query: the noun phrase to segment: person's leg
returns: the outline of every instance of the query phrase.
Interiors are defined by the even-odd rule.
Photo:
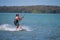
[[[18,23],[17,28],[19,28],[19,24]]]
[[[22,26],[20,24],[19,27],[20,25],[20,30],[23,30]]]
[[[16,23],[16,27],[17,25],[16,30],[19,28],[19,23]]]

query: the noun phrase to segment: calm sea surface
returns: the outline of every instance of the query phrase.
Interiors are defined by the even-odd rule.
[[[26,29],[27,27],[31,30],[33,31],[27,31],[29,32],[25,31],[8,31],[2,30],[0,29],[0,40],[60,40],[60,14],[41,14],[27,13],[18,13],[22,16],[23,16],[25,17],[21,20],[23,21],[18,22],[22,25],[27,26]],[[13,22],[15,17],[16,13],[0,13],[0,28],[7,27],[6,26],[7,24],[9,28],[9,26],[12,27],[16,27]],[[3,26],[4,27],[2,27],[2,26]]]

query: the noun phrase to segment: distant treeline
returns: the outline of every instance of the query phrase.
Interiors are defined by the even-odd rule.
[[[60,6],[47,6],[41,5],[37,5],[35,6],[0,6],[0,12],[12,12],[25,13],[60,13]]]

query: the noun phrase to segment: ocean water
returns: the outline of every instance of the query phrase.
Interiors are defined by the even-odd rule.
[[[16,31],[15,29],[16,27],[13,22],[15,17],[16,13],[0,13],[0,40],[60,40],[60,14],[41,14],[27,13],[20,13],[18,14],[25,17],[19,22],[20,24],[20,26],[21,24],[23,28],[29,30],[27,31]]]

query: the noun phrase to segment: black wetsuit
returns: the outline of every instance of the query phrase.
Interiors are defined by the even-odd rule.
[[[19,20],[16,20],[15,18],[14,23],[17,27],[18,29],[19,25]]]

